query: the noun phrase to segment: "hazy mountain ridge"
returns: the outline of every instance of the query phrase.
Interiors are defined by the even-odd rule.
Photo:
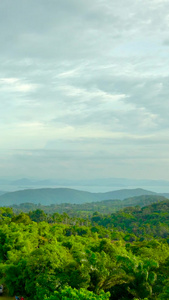
[[[158,193],[161,195],[165,197],[165,198],[169,198],[169,193]]]
[[[78,204],[88,202],[94,202],[111,199],[112,200],[123,200],[126,198],[145,195],[159,195],[154,192],[141,189],[126,189],[114,191],[103,193],[94,193],[66,188],[44,188],[40,189],[32,189],[22,190],[14,192],[10,192],[0,195],[0,206],[7,206],[15,204],[19,204],[29,202],[36,204],[41,203],[39,204],[46,205],[55,204],[68,203],[72,203]]]
[[[5,191],[0,191],[0,195],[2,195],[6,193]]]
[[[31,202],[36,204],[40,203],[41,204],[48,205],[58,203],[83,203],[89,201],[87,202],[97,201],[97,197],[91,193],[89,192],[80,191],[71,189],[63,188],[44,188],[40,189],[31,189],[23,190],[12,192],[10,192],[0,196],[0,205],[7,205],[18,204],[26,202]]]
[[[26,187],[24,188],[39,187],[57,187],[61,186],[65,187],[72,186],[104,186],[113,187],[128,188],[129,186],[133,187],[150,186],[154,187],[157,186],[169,186],[169,181],[163,180],[157,180],[139,179],[117,178],[107,178],[85,179],[81,180],[59,179],[40,179],[42,180],[35,179],[25,178],[22,178],[18,179],[0,179],[0,185],[20,186],[21,188]]]
[[[135,188],[137,189],[124,189],[113,191],[102,193],[95,193],[100,200],[116,199],[120,200],[124,200],[126,198],[139,196],[146,195],[157,195],[157,193],[155,192],[150,191],[139,188]]]

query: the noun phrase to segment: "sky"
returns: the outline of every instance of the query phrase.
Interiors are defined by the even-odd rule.
[[[0,162],[0,178],[7,177],[19,178],[23,177],[76,179],[113,178],[160,179],[169,180],[169,0],[163,0],[53,0],[1,0],[0,5]]]

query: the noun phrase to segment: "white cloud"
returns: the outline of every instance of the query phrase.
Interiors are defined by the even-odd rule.
[[[18,78],[0,78],[0,89],[9,91],[16,92],[21,92],[26,93],[35,90],[37,87],[37,85],[29,83],[25,83],[24,80],[22,80]]]
[[[7,84],[14,84],[19,81],[18,80],[17,78],[0,78],[0,82]]]
[[[168,21],[169,1],[159,0],[144,0],[140,1],[126,0],[105,0],[81,1],[77,0],[49,1],[23,1],[21,6],[19,0],[0,1],[0,13],[1,23],[0,32],[1,42],[0,65],[0,127],[1,133],[0,148],[37,149],[47,151],[59,149],[60,153],[54,157],[46,154],[45,169],[44,173],[57,175],[52,166],[57,166],[63,167],[62,177],[66,176],[68,166],[74,170],[74,175],[81,176],[80,171],[93,176],[105,174],[121,176],[134,174],[134,169],[141,170],[138,177],[148,173],[154,177],[160,170],[158,157],[161,163],[164,154],[166,166],[168,165],[167,151],[169,144],[168,138],[169,100],[168,82],[169,78],[168,65],[169,65],[168,48],[163,46],[168,44]],[[31,155],[14,155],[10,162],[14,170],[18,164],[23,168],[18,160],[22,158],[30,175],[35,168],[38,175],[38,166],[42,171],[44,159],[41,154],[35,155],[33,151]],[[160,173],[168,179],[168,171],[163,162]],[[64,163],[65,153],[69,152],[69,147],[73,151],[67,155]],[[78,152],[84,155],[79,154],[77,163],[75,158]],[[157,146],[163,144],[166,139],[165,147]],[[11,171],[10,164],[6,165]],[[29,163],[26,158],[30,157]]]

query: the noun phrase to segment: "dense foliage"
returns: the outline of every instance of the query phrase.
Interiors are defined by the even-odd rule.
[[[129,207],[110,215],[103,215],[98,213],[93,215],[92,219],[92,223],[103,226],[111,228],[115,228],[122,231],[135,234],[137,236],[141,236],[142,240],[147,236],[151,236],[159,238],[159,237],[164,238],[169,238],[169,200],[159,202],[151,205],[140,208],[139,206],[135,207]]]
[[[57,203],[49,205],[45,205],[26,202],[27,203],[22,203],[18,205],[15,204],[11,206],[16,213],[20,212],[21,211],[28,213],[30,211],[39,209],[44,211],[44,212],[48,214],[52,214],[55,212],[57,212],[61,214],[65,212],[71,216],[91,216],[92,214],[93,213],[97,211],[103,214],[113,213],[123,208],[133,206],[139,205],[141,207],[146,206],[153,203],[167,200],[164,196],[156,195],[140,195],[142,196],[138,196],[127,198],[124,200],[109,200],[90,202],[91,203],[75,204],[67,203],[57,204]]]
[[[127,208],[119,212],[107,215],[96,212],[89,218],[75,218],[65,213],[48,215],[39,209],[26,213],[15,214],[11,208],[0,208],[0,273],[1,281],[10,295],[24,295],[27,299],[40,300],[44,299],[49,300],[79,299],[100,300],[117,299],[121,300],[136,299],[169,299],[169,220],[168,215],[169,201],[152,204],[144,208],[137,207]]]

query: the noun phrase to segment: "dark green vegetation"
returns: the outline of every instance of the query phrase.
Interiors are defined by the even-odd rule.
[[[118,300],[141,299],[154,299],[158,300],[169,299],[169,199],[140,208],[141,207],[127,207],[115,213],[107,213],[95,212],[90,216],[84,213],[83,218],[73,215],[56,213],[46,214],[43,210],[37,209],[28,213],[15,214],[11,208],[0,208],[0,273],[1,281],[10,295],[24,295],[27,299],[36,300],[46,299],[51,300],[77,300],[102,300],[114,299]],[[125,201],[134,201],[130,199]]]
[[[45,205],[67,203],[72,203],[81,204],[87,202],[92,202],[111,199],[111,200],[116,199],[122,200],[126,198],[131,197],[145,195],[157,195],[156,193],[149,191],[141,189],[127,189],[109,192],[103,193],[93,193],[65,188],[44,188],[42,189],[30,189],[17,191],[13,192],[9,192],[2,195],[0,195],[0,206],[7,206],[15,204],[19,204],[27,202],[31,202],[35,204],[39,204]]]
[[[22,212],[20,211],[27,212],[39,209],[44,211],[45,213],[50,214],[54,213],[55,212],[61,213],[65,212],[69,214],[69,216],[76,216],[81,217],[86,216],[90,216],[96,211],[101,213],[104,214],[112,213],[117,211],[123,208],[131,206],[135,206],[139,205],[141,207],[157,202],[165,200],[165,197],[156,195],[143,195],[145,196],[140,196],[129,198],[126,199],[122,201],[120,200],[107,200],[88,203],[80,204],[62,203],[64,204],[53,204],[45,206],[45,205],[29,203],[22,203],[19,205],[12,205],[13,210],[17,213]]]

